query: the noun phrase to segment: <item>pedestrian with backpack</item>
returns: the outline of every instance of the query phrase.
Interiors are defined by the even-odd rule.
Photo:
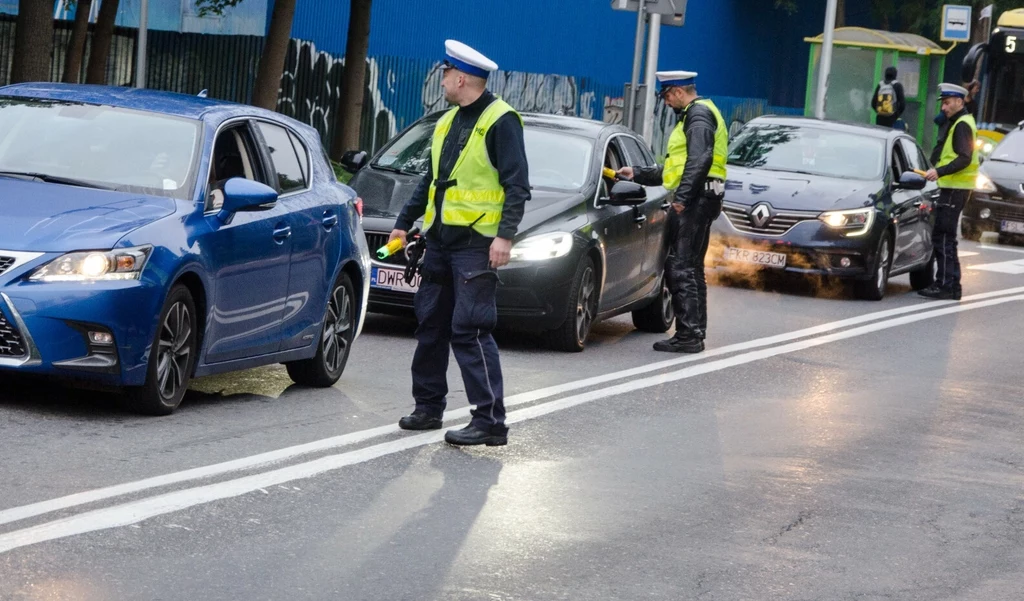
[[[889,66],[885,71],[884,80],[880,82],[876,88],[872,98],[872,108],[876,113],[876,125],[895,128],[906,108],[904,89],[901,83],[897,81],[897,68]]]

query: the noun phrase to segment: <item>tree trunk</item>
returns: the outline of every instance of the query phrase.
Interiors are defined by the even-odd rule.
[[[331,150],[332,159],[338,160],[345,151],[359,148],[360,142],[360,134],[365,92],[365,65],[369,43],[372,0],[350,0],[350,19],[348,29],[343,80],[337,115],[338,120]]]
[[[846,23],[846,0],[837,0],[837,9],[835,28],[845,27]]]
[[[11,83],[38,81],[50,82],[50,72],[53,44],[53,9],[54,5],[52,0],[20,0],[16,25],[13,63],[11,73]]]
[[[65,59],[65,66],[62,81],[66,83],[79,83],[88,29],[92,0],[77,0],[75,11],[75,19],[71,37],[68,46]]]
[[[296,0],[274,0],[274,7],[268,32],[260,62],[255,84],[252,104],[270,110],[275,110],[277,106],[281,79],[287,54],[296,4]]]
[[[86,83],[103,85],[107,83],[106,71],[117,13],[119,6],[119,0],[101,0],[100,8],[93,37],[87,70]]]

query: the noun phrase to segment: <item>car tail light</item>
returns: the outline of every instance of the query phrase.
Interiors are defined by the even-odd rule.
[[[362,220],[363,215],[363,211],[364,205],[363,201],[360,197],[356,197],[354,201],[354,205],[356,209],[358,215]]]

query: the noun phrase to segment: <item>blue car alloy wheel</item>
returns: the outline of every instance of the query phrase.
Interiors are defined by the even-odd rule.
[[[161,313],[159,325],[149,355],[146,384],[129,392],[130,408],[150,415],[166,415],[172,413],[182,401],[190,380],[196,353],[196,318],[195,305],[190,292],[184,285],[177,285],[170,292]]]
[[[349,276],[342,272],[332,289],[325,316],[320,341],[316,355],[310,359],[286,363],[288,374],[296,383],[312,387],[327,387],[333,385],[340,378],[348,359],[355,332],[355,312],[356,304],[353,285]]]

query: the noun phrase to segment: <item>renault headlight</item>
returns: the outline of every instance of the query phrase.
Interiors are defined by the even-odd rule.
[[[831,228],[843,231],[845,235],[850,237],[863,235],[871,229],[875,214],[875,208],[868,208],[838,211],[828,211],[821,214],[818,218]]]
[[[511,248],[510,261],[542,261],[562,257],[569,253],[573,245],[573,237],[571,233],[561,232],[556,232],[528,237],[517,243]]]
[[[105,251],[89,251],[68,253],[36,269],[29,277],[29,281],[46,282],[88,282],[138,279],[152,250],[151,246]]]
[[[997,190],[990,178],[983,174],[978,174],[976,178],[976,190],[989,193],[996,192]]]

